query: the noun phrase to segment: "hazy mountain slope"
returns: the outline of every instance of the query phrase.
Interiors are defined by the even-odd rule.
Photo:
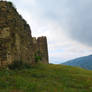
[[[84,68],[90,70],[92,70],[92,55],[88,56],[82,57],[75,59],[71,60],[64,63],[62,64],[67,65],[76,66]]]
[[[49,64],[51,65],[45,64],[47,65],[43,64],[45,65],[39,64],[37,64],[28,69],[14,70],[10,70],[4,69],[0,70],[0,92],[92,92],[92,71],[85,70],[81,68],[72,67],[72,66],[57,65],[53,65]]]

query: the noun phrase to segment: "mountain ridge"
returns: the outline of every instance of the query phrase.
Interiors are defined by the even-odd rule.
[[[88,56],[81,57],[67,61],[64,63],[61,64],[67,65],[79,67],[84,68],[90,70],[92,70],[92,55],[88,55]]]

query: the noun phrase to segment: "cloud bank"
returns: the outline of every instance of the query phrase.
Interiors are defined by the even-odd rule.
[[[40,36],[44,35],[47,36],[48,40],[49,55],[50,59],[50,63],[57,63],[64,62],[64,61],[78,57],[87,55],[92,54],[92,45],[91,41],[92,37],[92,12],[91,14],[92,6],[92,0],[54,0],[16,0],[11,0],[9,1],[13,1],[19,12],[20,12],[30,25],[31,27],[33,36]]]

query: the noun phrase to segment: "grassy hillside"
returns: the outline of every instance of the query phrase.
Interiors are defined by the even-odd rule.
[[[16,70],[10,70],[4,69],[2,70],[1,68],[0,73],[0,92],[92,92],[92,71],[88,71],[80,68],[75,68],[70,66],[58,65],[46,65],[38,64],[34,66],[32,66],[32,67],[28,69]]]

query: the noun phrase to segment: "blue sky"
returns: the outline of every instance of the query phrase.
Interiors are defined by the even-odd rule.
[[[7,0],[13,2],[18,11],[23,17],[30,25],[32,31],[32,35],[35,36],[47,36],[48,42],[49,55],[50,63],[54,63],[56,64],[64,62],[71,59],[92,54],[92,33],[92,0]]]

